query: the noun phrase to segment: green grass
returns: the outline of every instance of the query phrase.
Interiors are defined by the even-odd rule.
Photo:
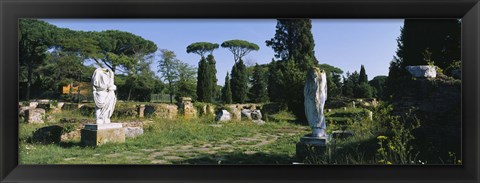
[[[283,111],[268,116],[267,124],[260,125],[247,121],[233,121],[216,123],[211,116],[188,120],[182,119],[130,118],[113,118],[114,121],[142,120],[153,121],[144,125],[145,134],[133,139],[127,139],[125,143],[119,144],[107,144],[97,147],[83,147],[78,140],[69,141],[58,144],[36,144],[28,141],[34,131],[45,126],[59,124],[57,119],[66,118],[88,118],[74,111],[67,111],[54,115],[53,120],[43,124],[20,124],[20,148],[20,164],[290,164],[298,161],[295,157],[295,146],[301,136],[310,133],[309,127],[297,122],[295,118],[291,113]],[[335,120],[327,121],[327,133],[336,130],[346,130],[354,132],[355,136],[345,139],[340,139],[330,142],[326,154],[317,154],[303,162],[309,164],[378,164],[379,157],[378,152],[379,146],[377,137],[383,135],[391,137],[393,135],[388,125],[393,119],[388,110],[376,110],[372,121],[365,117],[366,110],[358,108],[348,108],[347,110],[341,109],[334,109],[326,115],[332,119],[347,119],[346,124]]]
[[[189,120],[177,119],[173,120],[165,119],[154,119],[152,124],[144,126],[145,134],[133,139],[127,139],[125,143],[119,144],[107,144],[97,147],[83,147],[78,140],[45,145],[41,144],[30,143],[26,140],[31,136],[32,132],[41,127],[51,125],[56,123],[49,123],[37,125],[25,124],[20,124],[20,164],[149,164],[156,160],[161,160],[170,156],[179,156],[180,160],[168,160],[167,163],[181,163],[196,164],[201,163],[218,164],[217,158],[223,159],[223,163],[258,163],[263,164],[292,163],[295,152],[295,144],[302,135],[308,133],[308,128],[283,121],[269,123],[261,125],[246,121],[236,121],[217,123],[211,118],[202,118]],[[188,151],[182,152],[181,147],[190,147]],[[211,126],[213,124],[221,124],[221,127]],[[282,136],[276,135],[280,133],[287,134]],[[248,156],[248,152],[256,152]],[[220,148],[213,153],[214,148]],[[163,152],[169,152],[166,154],[159,154]],[[67,114],[57,115],[61,117]],[[282,158],[278,160],[277,156]]]

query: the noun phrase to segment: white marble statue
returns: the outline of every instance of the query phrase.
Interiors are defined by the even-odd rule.
[[[304,97],[305,113],[309,124],[312,129],[312,136],[317,137],[327,137],[326,130],[326,125],[325,118],[323,110],[324,110],[324,105],[327,98],[327,84],[326,75],[325,71],[319,69],[315,67],[309,70],[307,74],[304,90]]]
[[[116,101],[116,97],[115,93],[116,87],[114,84],[114,73],[109,69],[101,68],[97,68],[94,72],[92,77],[93,93],[95,104],[95,108],[96,124],[105,124],[110,123],[110,118],[112,115],[115,107]]]

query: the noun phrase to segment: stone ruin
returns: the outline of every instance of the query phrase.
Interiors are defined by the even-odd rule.
[[[255,123],[260,124],[264,124],[262,112],[260,111],[261,105],[257,104],[229,104],[231,105],[226,105],[227,110],[223,109],[217,112],[215,120],[217,121],[221,121],[238,120],[238,121],[243,120],[253,121]]]
[[[193,107],[192,99],[189,97],[181,97],[180,99],[179,108],[180,114],[184,116],[184,118],[189,119],[193,118],[197,116],[196,114],[197,112],[194,106]]]

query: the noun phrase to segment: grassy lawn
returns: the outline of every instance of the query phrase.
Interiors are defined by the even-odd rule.
[[[288,112],[283,111],[276,114],[266,115],[266,124],[260,125],[247,121],[214,122],[213,116],[187,120],[179,118],[170,119],[122,117],[111,118],[115,122],[144,121],[144,134],[120,144],[107,144],[97,147],[85,147],[80,144],[79,138],[54,144],[39,144],[29,141],[33,132],[42,127],[54,125],[62,125],[61,121],[65,118],[69,119],[74,118],[81,122],[92,119],[84,116],[78,112],[65,111],[51,116],[49,121],[44,124],[30,124],[20,123],[20,137],[20,164],[27,164],[290,164],[301,161],[296,159],[296,144],[303,135],[310,133],[310,129],[307,125],[296,120],[295,116]],[[332,109],[327,115],[327,132],[330,133],[335,130],[344,130],[353,132],[355,136],[344,139],[336,139],[329,142],[325,153],[309,157],[300,163],[318,164],[407,164],[420,162],[416,158],[417,153],[424,149],[411,149],[412,129],[407,128],[404,121],[391,116],[388,107],[374,110],[373,120],[368,119],[366,109],[356,108]],[[347,123],[328,119],[345,118]],[[456,162],[456,157],[452,154],[452,162]]]
[[[78,140],[45,145],[41,144],[29,143],[28,139],[32,132],[41,127],[56,124],[50,123],[36,125],[20,123],[20,164],[27,164],[291,164],[295,159],[295,145],[301,136],[309,132],[308,127],[287,122],[283,120],[267,122],[264,126],[246,121],[235,121],[219,123],[214,122],[213,118],[199,118],[201,119],[184,120],[178,119],[174,120],[156,119],[144,127],[145,133],[137,138],[128,139],[122,144],[108,144],[98,147],[83,147]],[[59,118],[67,114],[60,114],[53,119]]]

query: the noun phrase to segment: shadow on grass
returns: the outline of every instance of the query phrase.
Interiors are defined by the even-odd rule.
[[[260,152],[252,154],[247,154],[240,152],[233,152],[229,153],[205,154],[204,154],[197,158],[193,158],[185,160],[171,162],[174,164],[292,164],[295,160],[295,158],[290,156],[286,154],[273,154]]]
[[[69,141],[65,142],[61,141],[63,142],[59,142],[58,145],[59,146],[63,148],[81,147],[86,147],[85,145],[80,142],[75,142]]]

